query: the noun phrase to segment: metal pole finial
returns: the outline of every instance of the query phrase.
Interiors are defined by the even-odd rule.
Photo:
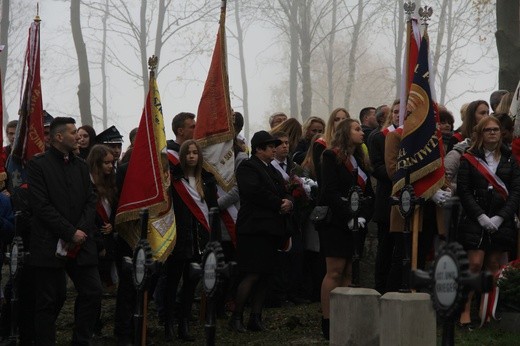
[[[414,13],[416,5],[415,6],[415,2],[409,1],[407,2],[405,2],[403,6],[405,11],[406,17],[407,15],[407,20],[409,20],[412,18],[412,14]]]
[[[157,69],[158,61],[158,57],[154,55],[152,55],[148,60],[148,67],[151,72],[155,72],[156,67]]]
[[[424,7],[420,7],[418,11],[419,16],[420,16],[423,23],[423,25],[427,26],[428,25],[427,21],[428,22],[433,13],[433,8],[425,5]]]
[[[34,19],[35,22],[40,22],[41,20],[39,14],[39,2],[36,4],[37,8],[37,13]]]

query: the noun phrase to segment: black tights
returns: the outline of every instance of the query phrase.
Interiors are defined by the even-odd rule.
[[[242,316],[247,299],[251,296],[251,313],[261,313],[266,295],[268,286],[268,275],[256,273],[247,273],[238,286],[235,304],[235,309],[234,316]]]

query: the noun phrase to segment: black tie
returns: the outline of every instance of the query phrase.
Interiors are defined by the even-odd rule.
[[[279,162],[279,164],[283,171],[284,169],[285,171],[284,165],[285,167],[285,162]]]

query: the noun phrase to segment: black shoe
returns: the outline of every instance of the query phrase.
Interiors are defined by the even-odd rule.
[[[458,322],[457,323],[457,327],[462,330],[473,331],[475,328],[476,330],[476,325],[471,322],[464,323]]]
[[[263,331],[267,330],[263,323],[260,313],[251,313],[250,316],[249,323],[248,321],[247,329],[253,331]]]
[[[178,338],[184,341],[195,341],[195,337],[191,335],[190,335],[188,319],[184,318],[183,318],[179,320],[178,331]]]
[[[233,332],[243,333],[247,332],[247,330],[244,325],[242,316],[240,316],[232,315],[229,321],[228,325],[230,330],[235,331]]]
[[[165,341],[169,342],[172,341],[173,341],[174,332],[172,323],[166,321],[165,323],[164,321],[164,329]]]
[[[322,333],[325,339],[328,340],[330,339],[330,319],[326,319],[322,318],[321,323]]]
[[[289,300],[290,301],[295,305],[310,304],[311,302],[311,301],[305,298],[298,296],[292,296],[294,297],[290,297]]]

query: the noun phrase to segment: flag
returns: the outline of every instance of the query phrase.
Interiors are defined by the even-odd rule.
[[[405,57],[403,60],[403,64],[401,82],[401,86],[400,99],[403,105],[406,99],[413,81],[414,72],[418,57],[421,38],[419,25],[416,19],[412,18],[410,21],[410,25],[407,26],[407,46],[405,52]],[[399,125],[402,125],[404,122],[406,107],[400,107],[399,120]]]
[[[45,151],[45,147],[43,129],[43,109],[40,74],[40,21],[38,16],[31,25],[29,32],[23,74],[21,100],[19,112],[19,120],[12,149],[11,154],[8,160],[7,167],[10,179],[10,188],[16,188],[26,181],[25,163],[35,155]]]
[[[397,193],[405,184],[406,168],[410,171],[410,182],[413,186],[416,196],[427,199],[443,186],[445,177],[444,172],[442,136],[437,126],[438,122],[437,105],[432,99],[432,90],[429,79],[429,41],[427,33],[425,32],[421,43],[416,67],[406,107],[409,114],[404,123],[397,163],[397,169],[393,179],[393,194]]]
[[[218,33],[210,67],[198,109],[196,125],[193,138],[198,141],[201,146],[204,160],[203,167],[214,175],[218,184],[227,192],[234,184],[234,157],[233,144],[234,132],[230,102],[227,68],[225,30],[225,0],[222,6]]]
[[[168,188],[170,181],[168,177],[164,172],[168,172],[169,168],[166,151],[166,140],[162,110],[161,101],[154,72],[150,72],[149,89],[135,140],[134,146],[124,181],[115,220],[119,234],[133,249],[140,238],[139,213],[142,208],[148,208],[150,217],[148,227],[148,238],[154,259],[163,262],[171,252],[175,244],[176,238],[175,220]],[[156,64],[157,59],[153,56],[148,63],[152,65]]]

